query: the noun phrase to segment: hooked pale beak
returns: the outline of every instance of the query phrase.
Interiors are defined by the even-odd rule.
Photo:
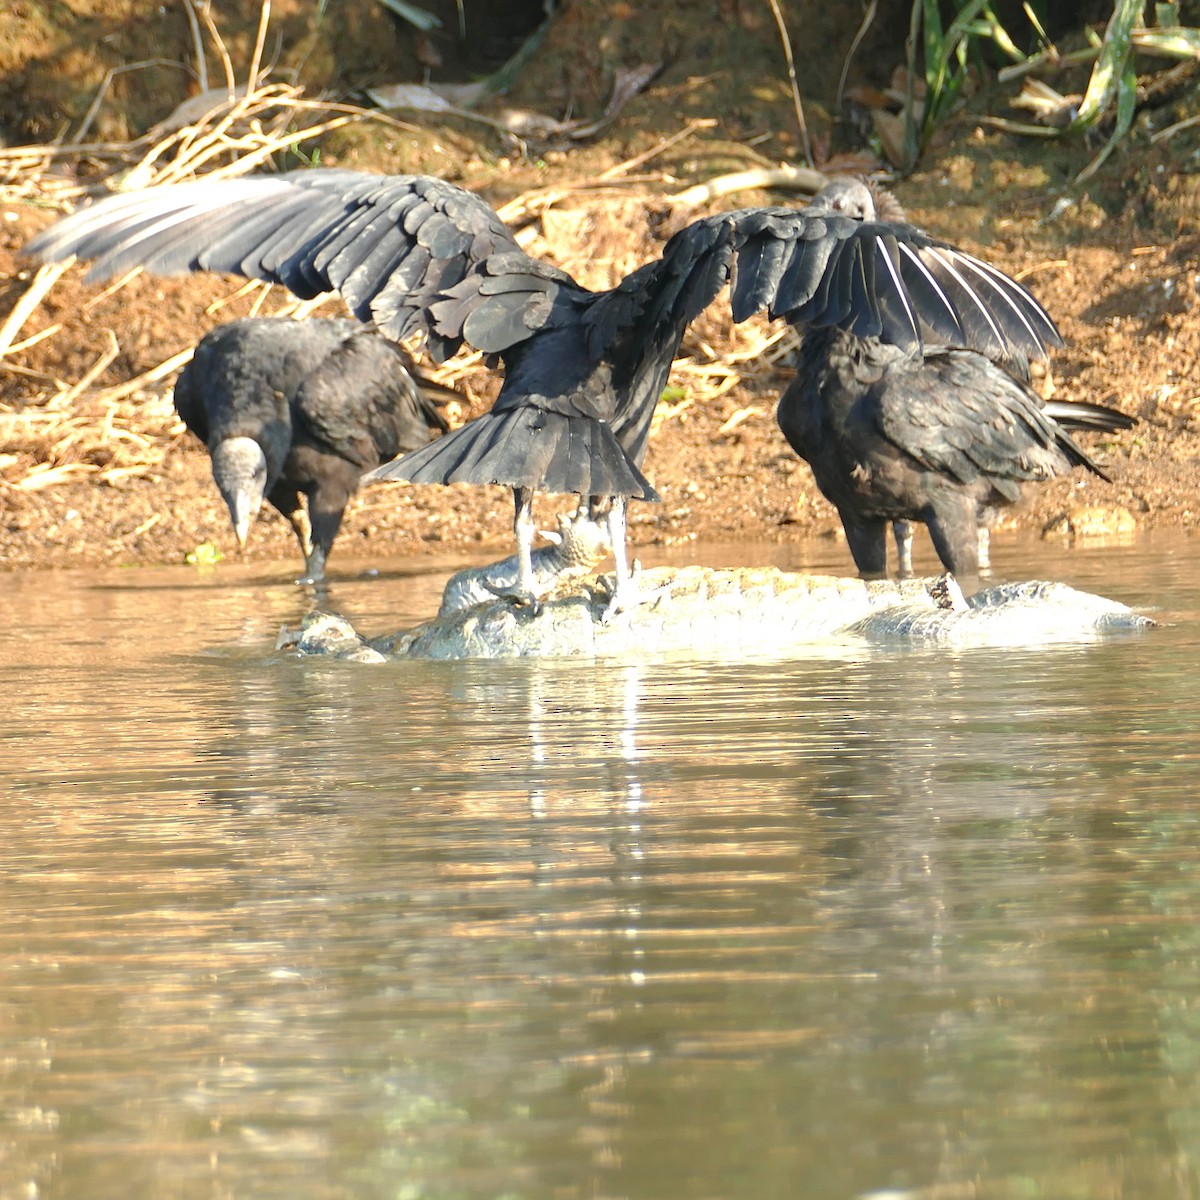
[[[260,446],[252,438],[239,437],[220,442],[212,451],[212,466],[214,478],[228,509],[240,552],[244,552],[248,539],[250,528],[256,518],[262,503],[266,486],[267,468],[265,456]]]

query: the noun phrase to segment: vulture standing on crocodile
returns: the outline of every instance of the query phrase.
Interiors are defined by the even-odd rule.
[[[1100,404],[1045,402],[1028,386],[1028,357],[1021,351],[980,347],[985,352],[926,343],[902,345],[831,325],[803,331],[796,376],[780,399],[776,418],[793,449],[810,464],[819,489],[838,509],[856,565],[864,578],[886,575],[886,528],[893,523],[902,574],[911,571],[911,521],[925,522],[943,567],[959,576],[974,577],[987,567],[988,530],[1000,508],[1018,502],[1025,482],[1047,480],[1082,465],[1103,479],[1109,478],[1072,439],[1066,429],[1118,430],[1131,427],[1135,420]],[[905,220],[898,203],[887,193],[850,179],[834,181],[817,196],[810,210],[830,211],[868,223]]]
[[[411,362],[401,347],[352,319],[293,320],[254,318],[232,322],[207,333],[175,383],[174,405],[188,428],[208,446],[215,483],[226,504],[241,549],[265,497],[291,524],[306,560],[302,583],[319,583],[346,506],[364,472],[404,452],[424,445],[448,426],[430,397],[455,394],[425,378],[415,379]]]
[[[859,220],[819,203],[811,208],[750,208],[703,218],[685,227],[666,244],[661,255],[606,291],[588,291],[564,272],[525,253],[489,206],[470,192],[430,176],[385,176],[321,168],[217,181],[203,180],[105,198],[59,221],[31,242],[28,251],[48,261],[76,255],[97,260],[89,277],[104,278],[140,265],[159,274],[211,269],[284,284],[302,299],[336,290],[357,318],[396,340],[423,333],[433,358],[442,362],[465,343],[501,359],[504,383],[492,409],[432,445],[382,468],[374,476],[440,483],[500,483],[513,488],[519,568],[516,595],[533,599],[531,499],[535,490],[575,493],[609,528],[617,572],[610,614],[636,599],[627,564],[624,523],[627,499],[658,499],[641,470],[652,416],[686,327],[729,281],[734,320],[762,311],[804,327],[835,329],[914,353],[926,337],[995,355],[1044,354],[1047,343],[1061,343],[1053,322],[1024,288],[990,266],[906,225]]]

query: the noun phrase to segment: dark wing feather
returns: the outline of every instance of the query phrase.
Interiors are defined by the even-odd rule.
[[[740,318],[760,309],[806,324],[836,326],[911,346],[926,329],[944,341],[976,347],[997,357],[1022,351],[1039,354],[1059,338],[1051,320],[1024,289],[998,271],[907,226],[861,221],[819,210],[749,209],[696,221],[671,239],[658,263],[639,273],[635,285],[592,296],[560,271],[527,257],[489,206],[472,194],[443,181],[421,176],[371,176],[348,171],[308,170],[278,175],[193,183],[108,198],[61,221],[30,244],[29,251],[51,260],[74,254],[97,259],[93,275],[106,275],[142,263],[161,273],[200,269],[230,271],[282,283],[305,298],[330,289],[344,294],[360,321],[373,321],[392,338],[423,332],[440,356],[457,347],[464,330],[497,351],[590,309],[588,351],[598,358],[636,321],[670,328],[653,336],[664,345],[703,309],[732,275],[734,312]],[[528,283],[490,293],[479,278],[519,276]]]
[[[733,319],[738,323],[753,313],[766,310],[773,295],[773,289],[779,279],[790,248],[788,243],[776,236],[756,238],[743,246],[737,256],[736,276],[732,283],[730,300]]]
[[[829,239],[814,236],[797,238],[789,244],[789,254],[782,268],[774,294],[766,290],[764,306],[769,316],[788,318],[812,297],[827,268],[836,244]],[[753,309],[746,310],[747,317]]]
[[[173,392],[174,407],[188,429],[203,442],[207,444],[209,436],[209,423],[203,393],[198,376],[200,369],[193,356],[192,360],[184,367],[176,381]]]
[[[373,321],[391,337],[432,332],[429,311],[438,294],[497,257],[530,273],[548,296],[558,287],[585,294],[566,274],[526,256],[491,208],[476,196],[444,181],[421,176],[376,176],[338,170],[309,170],[231,180],[205,180],[106,198],[58,222],[30,243],[28,252],[52,261],[73,255],[97,259],[89,275],[99,279],[141,264],[161,274],[203,269],[230,272],[280,283],[305,298],[330,290],[342,293],[361,322]],[[537,316],[526,312],[524,322],[486,323],[491,337],[528,337]],[[449,351],[455,339],[443,330],[435,335],[438,351]],[[537,311],[548,318],[557,311],[552,302]]]
[[[598,358],[627,328],[636,327],[645,339],[678,345],[686,325],[711,303],[730,277],[733,261],[732,225],[724,215],[694,222],[669,239],[659,259],[636,270],[615,288],[591,299],[584,321],[589,330],[589,351]]]
[[[884,322],[876,291],[877,283],[875,275],[875,248],[871,246],[861,247],[854,258],[850,279],[850,309],[855,317],[849,331],[860,338],[879,338],[884,330]]]
[[[1062,343],[1052,320],[1024,288],[994,268],[907,225],[858,220],[818,210],[752,209],[704,219],[697,224],[725,222],[734,246],[732,300],[735,320],[761,310],[804,325],[840,327],[861,336],[877,336],[904,347],[920,344],[923,329],[946,343],[962,345],[997,357],[1022,353],[1044,356],[1047,346]],[[772,239],[786,243],[782,249],[766,248]],[[681,248],[692,244],[677,234]]]
[[[891,370],[874,386],[881,430],[893,444],[927,468],[967,485],[983,475],[1012,500],[1019,498],[1019,482],[1050,479],[1079,464],[1104,477],[1101,470],[1044,410],[1038,395],[977,353],[952,350],[929,353],[912,361],[907,369]]]
[[[1138,422],[1136,418],[1104,405],[1081,401],[1051,401],[1044,402],[1043,409],[1046,415],[1068,430],[1116,432],[1133,428]]]

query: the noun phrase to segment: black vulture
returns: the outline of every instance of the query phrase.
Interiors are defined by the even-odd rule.
[[[426,391],[449,393],[428,380],[414,380],[411,361],[399,346],[351,319],[292,320],[259,318],[234,321],[205,334],[175,385],[174,403],[185,425],[208,446],[214,479],[228,509],[240,549],[265,497],[291,524],[305,557],[304,583],[320,582],[346,506],[364,472],[401,453],[425,444],[448,426]]]
[[[990,347],[987,353],[944,345],[894,345],[833,326],[803,331],[796,376],[780,399],[776,417],[790,445],[809,463],[820,491],[837,507],[858,572],[866,577],[886,575],[886,529],[894,522],[902,572],[910,568],[910,521],[925,522],[944,568],[961,576],[976,576],[986,565],[987,530],[1001,507],[1018,502],[1025,482],[1050,479],[1081,465],[1107,480],[1107,476],[1070,437],[1066,427],[1115,430],[1132,426],[1133,419],[1100,405],[1044,403],[1028,385],[1028,361],[1022,352]],[[856,180],[836,180],[813,201],[869,223],[876,219],[876,199],[890,206],[896,202]]]
[[[762,310],[804,326],[837,328],[912,350],[927,336],[996,353],[1040,354],[1059,339],[1054,324],[1024,288],[993,268],[904,224],[864,222],[824,209],[750,208],[701,219],[679,231],[653,260],[607,291],[592,292],[558,269],[525,254],[489,205],[448,182],[424,176],[377,176],[345,170],[311,169],[275,175],[188,183],[105,198],[63,219],[29,243],[28,251],[45,259],[96,258],[90,278],[106,277],[139,265],[162,274],[199,270],[227,271],[284,284],[302,298],[336,290],[356,317],[396,340],[421,333],[439,362],[466,343],[501,360],[506,376],[493,409],[415,456],[388,465],[378,476],[428,482],[501,483],[513,488],[520,571],[516,594],[533,596],[531,495],[537,490],[574,493],[607,519],[617,565],[614,611],[631,589],[623,539],[626,500],[658,498],[641,470],[652,416],[687,324],[729,283],[735,320]]]

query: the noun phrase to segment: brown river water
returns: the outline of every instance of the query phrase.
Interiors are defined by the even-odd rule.
[[[309,605],[283,564],[0,575],[0,1198],[286,1200],[652,1200],[1200,1197],[1200,540],[1167,534],[1127,546],[1069,551],[1030,542],[997,545],[1002,577],[1054,577],[1156,612],[1164,627],[1093,643],[1027,651],[866,649],[751,665],[694,661],[349,664],[274,654],[275,632]],[[335,559],[329,602],[373,635],[431,613],[446,572],[400,563],[366,579]],[[846,569],[844,548],[688,548],[677,560]]]

